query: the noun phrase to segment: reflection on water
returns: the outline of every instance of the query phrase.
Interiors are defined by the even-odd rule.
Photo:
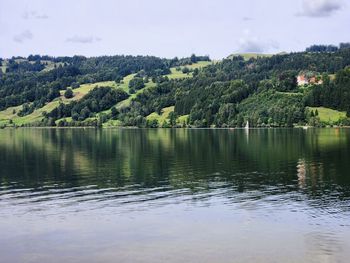
[[[169,129],[147,130],[43,129],[0,130],[0,249],[0,254],[9,262],[37,262],[49,259],[53,262],[113,262],[117,259],[126,262],[177,262],[181,261],[208,262],[232,262],[232,258],[239,258],[238,262],[312,262],[343,262],[350,254],[350,175],[350,131],[346,129],[317,129],[301,130],[295,129],[247,130],[207,130]]]
[[[305,242],[308,249],[309,256],[313,259],[312,262],[331,262],[329,261],[341,262],[341,257],[337,256],[342,254],[344,249],[349,249],[340,242],[338,238],[338,234],[333,232],[310,232],[305,237]]]

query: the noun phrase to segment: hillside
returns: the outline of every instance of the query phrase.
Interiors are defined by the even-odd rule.
[[[51,118],[51,112],[55,110],[62,104],[67,105],[77,103],[93,90],[94,88],[105,87],[122,90],[128,94],[127,98],[117,103],[108,109],[98,112],[93,112],[88,117],[83,120],[79,120],[78,125],[96,125],[101,116],[104,118],[112,113],[112,108],[118,109],[123,109],[129,106],[132,100],[146,89],[156,86],[157,82],[172,79],[182,79],[192,77],[193,69],[199,69],[211,63],[206,57],[190,58],[170,60],[163,60],[151,57],[141,57],[137,62],[135,57],[111,57],[91,58],[94,60],[100,60],[106,63],[99,74],[107,76],[96,77],[97,74],[84,74],[78,75],[74,78],[65,76],[66,71],[72,68],[74,64],[78,64],[75,60],[78,58],[52,58],[51,64],[47,62],[48,57],[36,57],[37,61],[34,63],[45,65],[45,67],[40,67],[37,71],[31,68],[33,57],[7,60],[2,61],[3,65],[12,64],[17,63],[16,70],[10,69],[3,69],[6,74],[2,74],[2,85],[0,89],[4,94],[11,91],[11,78],[20,77],[20,81],[17,80],[13,83],[20,84],[28,78],[29,74],[33,79],[33,73],[38,75],[39,82],[44,76],[49,78],[60,73],[61,77],[54,81],[47,80],[41,87],[34,87],[36,93],[41,90],[45,91],[44,96],[54,93],[50,98],[44,97],[44,99],[36,97],[32,98],[27,98],[25,103],[16,102],[12,102],[15,96],[21,94],[20,98],[28,96],[27,87],[23,89],[18,89],[18,92],[5,97],[2,101],[4,110],[0,111],[0,125],[5,126],[36,126],[69,125],[74,123],[72,116],[60,118]],[[116,73],[119,68],[115,68],[111,60],[130,60],[129,63],[135,63],[136,65],[125,64],[129,67],[142,68],[142,63],[146,60],[162,61],[162,63],[151,65],[139,70],[130,70],[124,67],[120,74]],[[134,78],[141,78],[144,86],[136,90],[132,90],[129,84]],[[73,98],[65,98],[64,94],[67,89],[71,89],[73,92]],[[105,126],[116,123],[112,118],[105,122]],[[72,78],[68,80],[71,85],[65,86],[59,82],[67,83],[68,77]],[[121,77],[124,72],[132,72],[136,72]],[[6,107],[12,103],[21,105]],[[93,83],[78,84],[85,81]],[[81,71],[77,66],[74,70]],[[197,59],[203,59],[205,60],[193,61]],[[105,81],[93,81],[105,79]],[[63,60],[67,62],[59,62]]]
[[[79,56],[69,57],[30,56],[25,58],[0,59],[2,69],[0,73],[0,126],[94,126],[113,127],[117,126],[158,127],[242,127],[248,120],[253,127],[290,127],[304,125],[318,126],[331,125],[349,125],[350,103],[350,48],[342,48],[330,51],[314,47],[304,52],[272,55],[252,54],[236,54],[220,61],[213,62],[206,56],[193,56],[186,58],[163,59],[147,56],[109,56],[88,58]]]
[[[231,59],[235,57],[240,56],[244,58],[244,60],[248,61],[248,60],[253,58],[254,59],[260,58],[271,57],[274,55],[272,54],[255,53],[234,53],[236,54],[232,54],[226,58]]]

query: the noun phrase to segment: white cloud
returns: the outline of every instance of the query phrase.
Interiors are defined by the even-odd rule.
[[[33,38],[33,35],[30,30],[26,30],[24,31],[19,34],[14,36],[13,39],[16,42],[21,43],[27,40],[29,40]]]
[[[27,20],[28,19],[48,19],[49,17],[45,14],[40,14],[36,11],[31,11],[29,12],[27,11],[23,13],[22,18]]]
[[[66,39],[66,43],[67,42],[77,43],[88,44],[100,41],[102,40],[101,38],[93,36],[80,36],[76,35],[72,37]]]
[[[279,46],[277,42],[271,40],[269,41],[263,41],[256,36],[251,34],[250,30],[246,29],[244,32],[243,36],[239,39],[239,52],[258,53],[268,52],[272,50],[278,49]]]
[[[326,17],[331,15],[337,11],[343,8],[344,3],[343,0],[303,0],[302,7],[302,11],[296,14],[298,16],[319,17]]]

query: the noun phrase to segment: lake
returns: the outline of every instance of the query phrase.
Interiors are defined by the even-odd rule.
[[[85,262],[266,262],[349,262],[350,252],[350,129],[254,129],[250,130],[174,129],[23,129],[0,129],[0,262],[8,263],[17,262]]]

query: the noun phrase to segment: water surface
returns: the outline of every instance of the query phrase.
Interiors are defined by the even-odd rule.
[[[226,130],[116,129],[106,130],[84,129],[0,129],[0,262],[228,262],[348,262],[350,249],[350,129],[314,129]]]

